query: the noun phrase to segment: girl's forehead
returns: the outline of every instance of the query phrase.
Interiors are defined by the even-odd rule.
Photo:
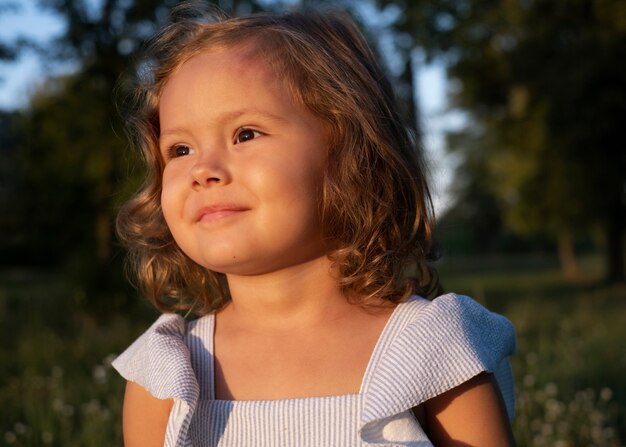
[[[206,48],[190,57],[173,72],[162,88],[159,99],[158,112],[161,125],[183,119],[192,106],[206,115],[218,115],[234,109],[264,111],[269,115],[277,116],[284,115],[303,114],[312,115],[312,110],[303,104],[285,76],[281,75],[253,45],[237,45]]]
[[[173,78],[190,66],[201,64],[203,59],[207,59],[207,56],[214,55],[220,55],[228,58],[229,62],[240,65],[242,69],[248,70],[253,69],[259,72],[259,75],[270,74],[276,78],[280,78],[273,60],[263,55],[257,42],[252,39],[243,42],[230,44],[214,44],[201,47],[192,51],[187,55],[182,57],[180,61],[169,71],[168,75],[163,79],[159,93],[161,95]],[[224,68],[218,64],[210,64],[205,67],[206,70],[219,71]]]
[[[246,82],[244,74],[253,74],[252,78],[263,82],[266,87],[280,91],[281,95],[289,96],[292,101],[300,103],[298,95],[294,94],[295,90],[293,83],[289,76],[286,76],[278,55],[271,56],[269,52],[264,50],[264,45],[256,39],[247,39],[246,41],[226,44],[214,44],[201,47],[192,52],[181,60],[163,81],[158,93],[158,107],[160,108],[164,94],[170,85],[178,82],[183,75],[191,70],[204,71],[209,75],[217,72],[232,71],[234,66],[237,68],[233,71],[241,75],[232,77],[233,82]],[[300,105],[308,109],[304,104]]]
[[[278,56],[276,53],[272,57],[270,52],[265,51],[263,41],[257,38],[251,37],[241,41],[231,42],[226,42],[208,43],[195,49],[184,59],[180,65],[183,65],[191,60],[203,55],[218,53],[226,54],[234,58],[240,59],[242,61],[253,62],[258,64],[262,64],[269,68],[273,65]],[[212,67],[216,69],[220,67]]]

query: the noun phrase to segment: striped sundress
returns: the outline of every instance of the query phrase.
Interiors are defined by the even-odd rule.
[[[463,383],[484,371],[494,373],[511,419],[514,411],[513,379],[508,359],[515,349],[515,334],[511,323],[502,316],[491,312],[470,298],[449,293],[431,301],[415,296],[395,308],[379,338],[370,359],[358,394],[276,400],[242,401],[215,400],[214,395],[213,340],[215,317],[212,313],[189,323],[177,314],[164,314],[122,354],[112,364],[125,379],[138,383],[158,399],[172,398],[174,403],[166,431],[166,446],[337,447],[360,446],[432,446],[410,409]]]

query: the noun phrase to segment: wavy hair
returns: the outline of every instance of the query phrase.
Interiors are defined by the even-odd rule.
[[[344,13],[312,11],[277,14],[262,13],[238,18],[227,18],[221,12],[200,6],[198,2],[185,2],[173,10],[171,23],[160,31],[149,43],[132,76],[121,85],[128,93],[121,103],[131,144],[140,150],[147,168],[147,175],[142,186],[120,210],[117,221],[118,236],[128,250],[129,265],[136,277],[140,289],[160,311],[191,311],[200,315],[221,308],[229,299],[227,283],[223,274],[208,270],[192,261],[177,246],[164,220],[160,200],[164,164],[159,151],[159,99],[165,83],[182,64],[200,52],[251,44],[259,57],[266,61],[285,85],[295,103],[306,108],[323,121],[329,130],[329,153],[325,171],[321,202],[322,230],[328,247],[327,255],[337,270],[339,284],[348,299],[366,305],[381,301],[399,302],[411,294],[431,295],[439,289],[437,276],[428,262],[433,259],[432,227],[433,219],[432,204],[417,136],[412,134],[400,116],[392,88],[363,37],[350,18]],[[409,267],[414,269],[413,275],[406,275]]]

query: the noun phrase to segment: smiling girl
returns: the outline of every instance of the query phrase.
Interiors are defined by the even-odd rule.
[[[127,247],[144,294],[164,313],[113,365],[128,381],[124,404],[124,438],[127,446],[358,446],[365,445],[512,446],[509,419],[513,411],[512,380],[507,358],[514,350],[514,332],[509,322],[468,298],[449,294],[430,301],[424,298],[438,287],[429,265],[432,219],[430,198],[418,149],[398,114],[392,90],[360,33],[342,14],[312,12],[277,15],[265,14],[229,19],[186,4],[174,10],[174,21],[153,39],[138,75],[128,117],[131,138],[147,159],[148,175],[145,184],[120,212],[117,231]],[[414,278],[405,275],[409,266],[419,273]],[[178,313],[199,317],[188,321]]]

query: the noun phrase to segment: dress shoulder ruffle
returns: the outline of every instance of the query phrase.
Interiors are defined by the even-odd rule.
[[[187,329],[187,323],[179,314],[162,314],[155,323],[128,348],[112,362],[112,366],[127,380],[137,383],[158,399],[173,399],[174,403],[167,428],[165,446],[183,446],[186,438],[186,434],[199,397],[199,386],[191,363],[190,352],[184,340]]]
[[[389,437],[385,435],[400,415],[428,400],[460,385],[482,372],[494,373],[505,401],[509,418],[514,416],[514,393],[513,378],[508,358],[516,349],[515,334],[512,324],[505,317],[491,312],[469,297],[449,294],[430,301],[416,296],[401,305],[394,319],[394,330],[387,332],[386,337],[380,339],[367,371],[362,391],[365,398],[360,427],[362,439],[367,442],[378,443]]]

